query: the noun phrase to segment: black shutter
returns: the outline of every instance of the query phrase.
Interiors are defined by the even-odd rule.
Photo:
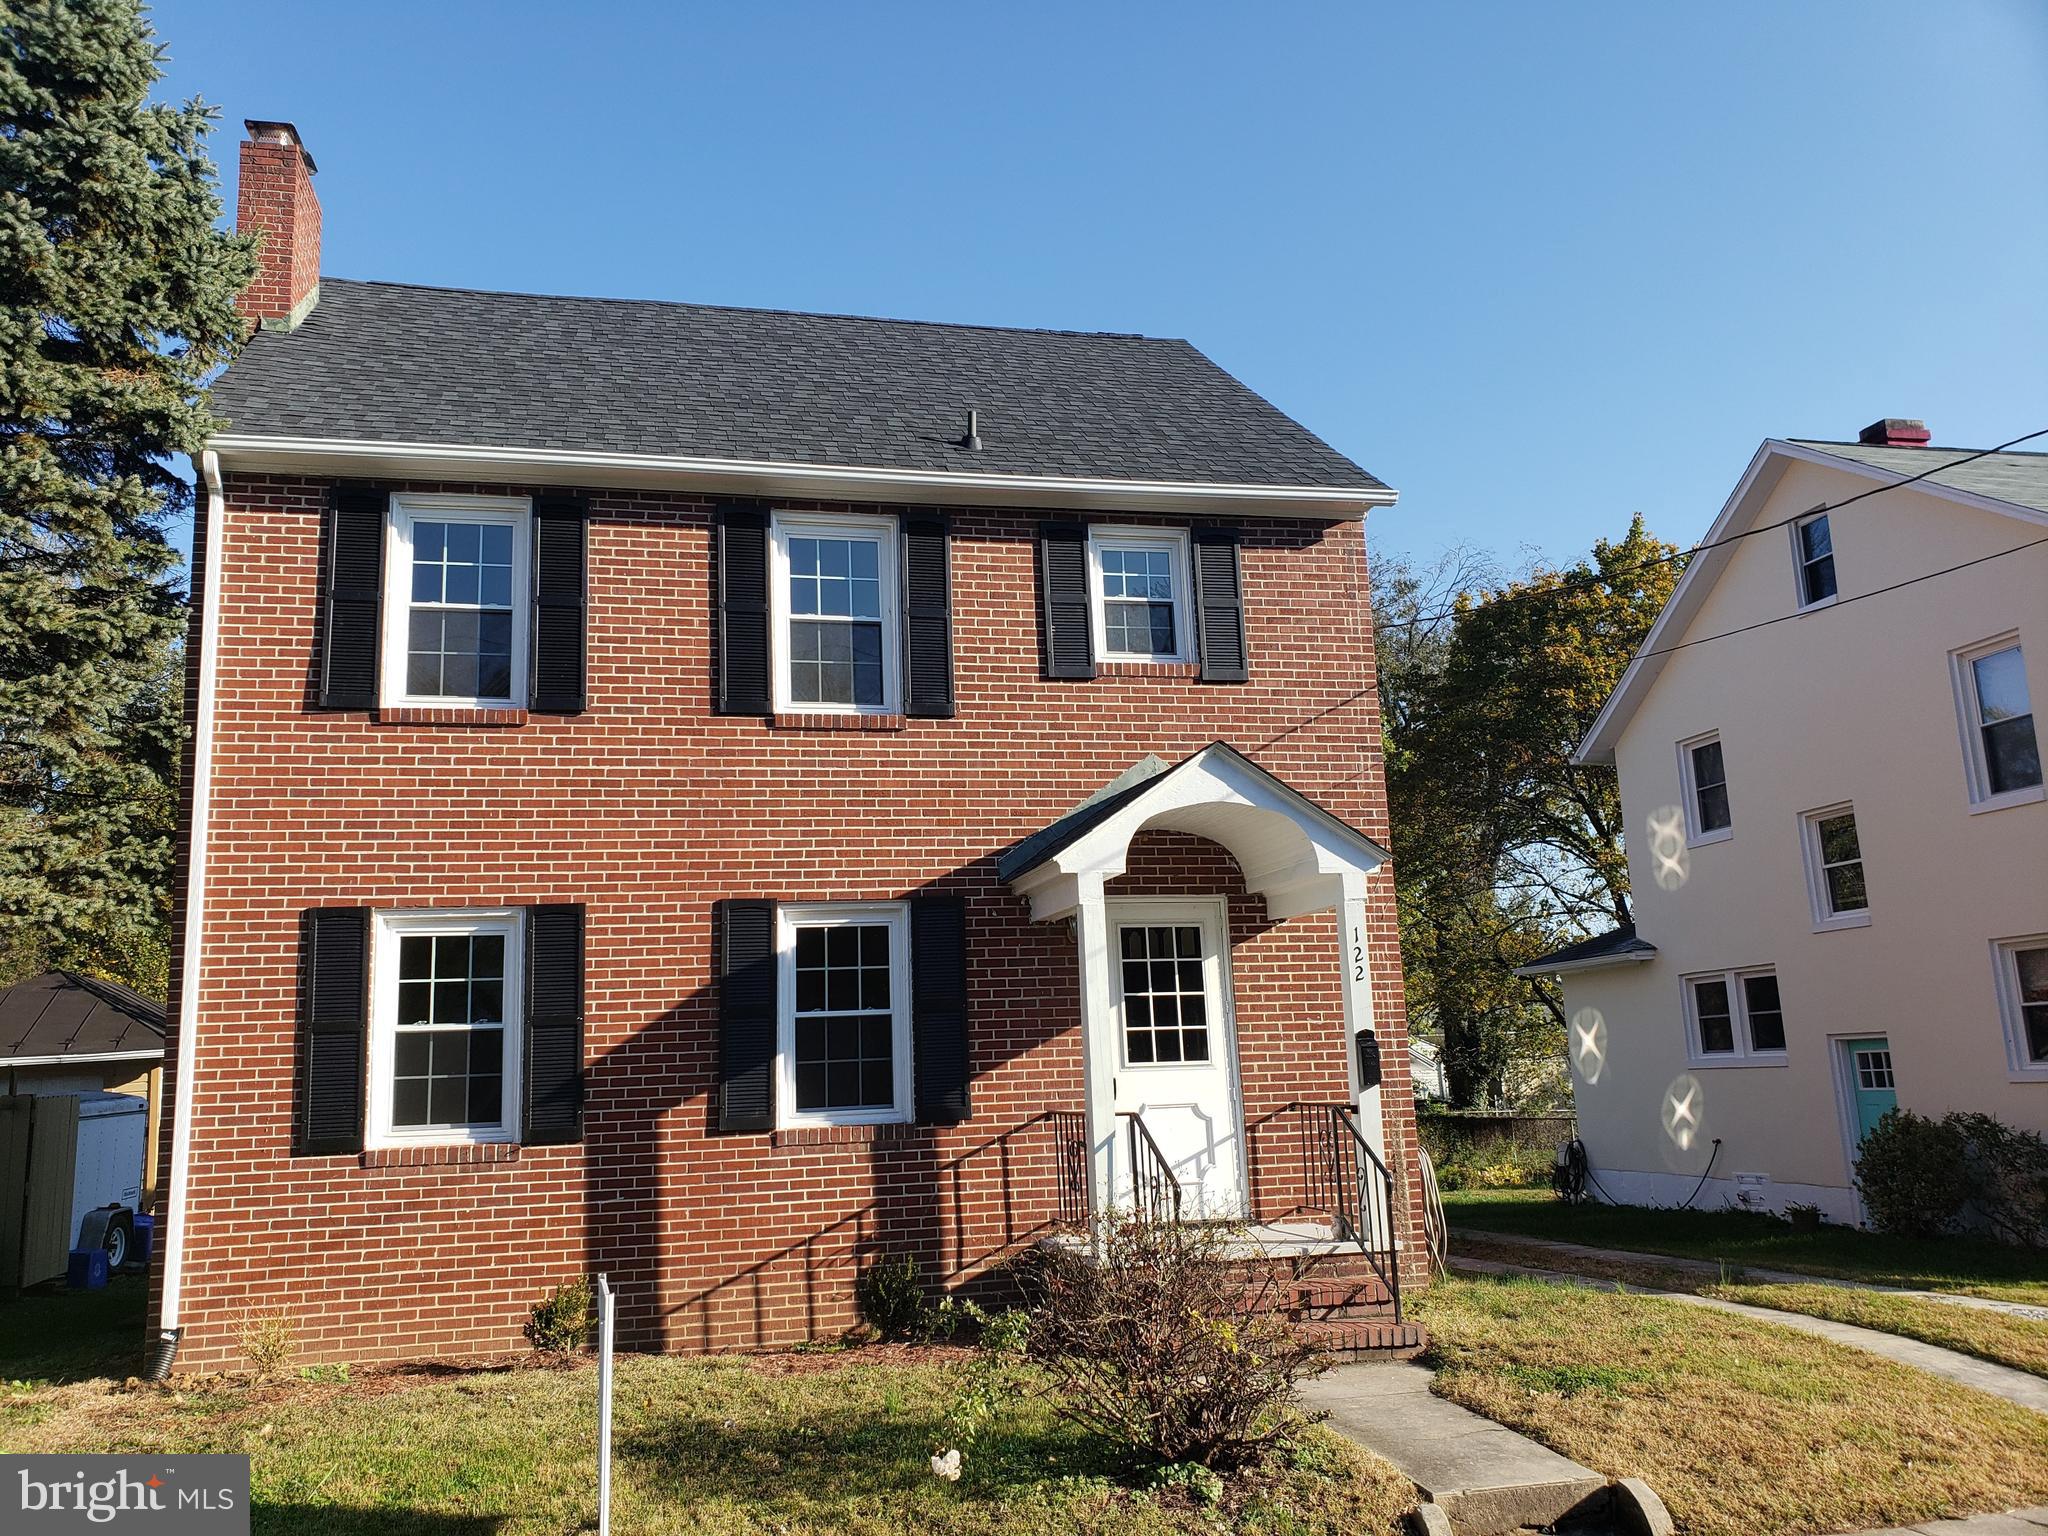
[[[313,908],[301,914],[299,1106],[295,1154],[313,1156],[360,1152],[363,1146],[364,1061],[368,1000],[368,938],[370,914],[366,908]]]
[[[771,714],[768,578],[769,523],[765,509],[750,503],[722,503],[718,509],[717,548],[718,582],[718,650],[717,709],[719,713],[750,715]]]
[[[916,1119],[921,1123],[956,1123],[970,1117],[964,901],[954,896],[926,895],[911,900],[911,991],[915,1070]]]
[[[1213,682],[1246,682],[1249,676],[1244,626],[1239,554],[1240,532],[1229,528],[1196,528],[1193,533],[1193,553],[1202,681]]]
[[[951,717],[955,712],[950,592],[949,526],[944,514],[913,510],[905,513],[900,521],[903,550],[903,630],[905,714],[912,716]]]
[[[1040,570],[1045,651],[1045,677],[1053,679],[1085,679],[1095,677],[1089,602],[1086,524],[1046,524],[1039,527]]]
[[[777,969],[775,951],[775,902],[756,900],[728,900],[717,903],[720,1028],[720,1094],[718,1127],[721,1132],[772,1131],[775,1121],[774,1075],[777,1025]]]
[[[578,713],[586,708],[587,504],[581,499],[545,494],[534,501],[530,703],[535,712]]]
[[[333,488],[326,517],[326,561],[322,600],[322,661],[319,704],[334,709],[368,709],[376,707],[380,644],[379,621],[382,565],[388,492],[361,482],[341,482]]]
[[[533,1145],[572,1143],[581,1139],[584,991],[584,908],[579,905],[544,905],[529,908],[526,915],[525,1030],[522,1142]]]

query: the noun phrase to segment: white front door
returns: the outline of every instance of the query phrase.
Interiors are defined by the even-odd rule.
[[[1110,903],[1115,1079],[1117,1198],[1121,1205],[1131,1201],[1133,1161],[1130,1113],[1137,1113],[1181,1185],[1184,1217],[1235,1218],[1246,1212],[1241,1109],[1227,960],[1227,925],[1224,904],[1215,898]]]

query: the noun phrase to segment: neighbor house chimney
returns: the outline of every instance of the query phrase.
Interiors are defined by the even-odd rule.
[[[291,122],[246,120],[247,138],[240,146],[240,178],[237,205],[237,230],[262,232],[259,274],[240,302],[244,311],[263,328],[289,330],[300,323],[318,300],[322,213],[310,179],[317,168]]]
[[[1931,440],[1931,433],[1923,421],[1903,418],[1885,418],[1865,427],[1859,434],[1858,443],[1866,445],[1913,447],[1925,447]]]

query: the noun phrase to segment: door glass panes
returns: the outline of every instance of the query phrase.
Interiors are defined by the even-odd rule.
[[[803,1112],[893,1108],[895,1101],[894,1052],[890,929],[885,923],[798,927],[795,934],[794,1061],[796,1109]]]
[[[414,697],[509,698],[511,693],[513,530],[509,524],[417,520],[412,524],[411,589],[408,619],[407,692]]]
[[[1731,998],[1727,982],[1719,978],[1694,982],[1695,1012],[1702,1054],[1732,1053],[1735,1047]]]
[[[1727,829],[1731,822],[1722,745],[1718,739],[1696,745],[1690,749],[1698,826],[1701,833]]]
[[[1835,595],[1837,589],[1830,530],[1827,517],[1823,514],[1798,525],[1801,566],[1801,589],[1803,602],[1810,605]]]
[[[461,935],[403,935],[399,942],[398,1012],[394,1033],[392,1125],[402,1129],[497,1128],[503,1121],[502,1087],[505,1001],[505,936],[502,932]]]
[[[790,692],[793,702],[834,704],[876,709],[884,707],[882,600],[879,540],[836,537],[793,536],[788,539],[790,635]]]
[[[1773,1052],[1785,1050],[1786,1044],[1778,981],[1775,975],[1751,975],[1742,979],[1751,1050],[1759,1052]]]
[[[1891,1090],[1895,1087],[1891,1059],[1888,1049],[1859,1049],[1855,1053],[1858,1088],[1864,1090]]]
[[[1211,1056],[1201,932],[1199,925],[1132,925],[1120,929],[1120,955],[1126,1062],[1132,1065],[1207,1062]]]
[[[1104,548],[1100,551],[1103,587],[1105,647],[1108,654],[1147,657],[1173,656],[1177,649],[1172,552],[1164,548]]]
[[[1972,660],[1971,667],[1989,791],[1994,794],[2041,785],[2043,776],[2021,647],[2015,646]]]
[[[1814,825],[1821,863],[1828,914],[1835,915],[1867,910],[1868,904],[1859,842],[1853,811],[1819,818]]]
[[[2048,946],[2014,950],[2024,1047],[2031,1063],[2048,1063]]]

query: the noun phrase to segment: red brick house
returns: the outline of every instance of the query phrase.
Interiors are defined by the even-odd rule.
[[[409,287],[319,277],[312,161],[289,124],[252,123],[242,154],[241,222],[266,234],[258,335],[215,390],[225,427],[202,455],[180,963],[172,987],[168,1221],[155,1321],[179,1368],[234,1365],[243,1313],[290,1313],[306,1360],[505,1351],[546,1287],[601,1268],[622,1293],[622,1338],[647,1348],[734,1349],[833,1333],[853,1321],[852,1278],[876,1254],[916,1253],[929,1279],[958,1286],[1090,1211],[1139,1202],[1244,1218],[1277,1250],[1421,1280],[1416,1165],[1369,619],[1363,516],[1394,493],[1179,341]]]

